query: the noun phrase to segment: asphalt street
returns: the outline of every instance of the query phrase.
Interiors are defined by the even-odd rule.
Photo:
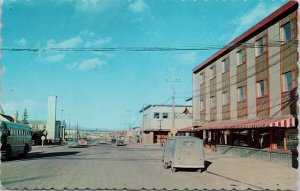
[[[206,162],[207,168],[203,173],[198,173],[192,169],[182,169],[175,173],[168,169],[164,169],[161,159],[162,153],[162,148],[158,146],[149,146],[145,147],[138,145],[117,146],[108,144],[104,145],[95,142],[90,144],[85,148],[69,148],[66,146],[34,146],[27,159],[19,159],[17,158],[1,163],[1,181],[2,189],[73,189],[77,188],[82,189],[143,189],[141,188],[150,189],[187,189],[234,189],[243,190],[249,188],[256,190],[269,189],[273,190],[278,189],[285,189],[296,190],[297,186],[297,170],[290,167],[263,162],[255,160],[226,155],[221,155],[214,153],[206,152]]]

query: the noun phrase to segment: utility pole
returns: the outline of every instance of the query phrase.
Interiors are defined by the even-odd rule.
[[[172,77],[171,75],[172,79],[171,80],[167,80],[166,78],[166,82],[171,82],[172,94],[172,127],[171,132],[174,137],[177,132],[177,130],[175,126],[175,84],[176,82],[180,82],[180,80],[174,78],[176,69],[173,67],[169,69],[171,71]]]

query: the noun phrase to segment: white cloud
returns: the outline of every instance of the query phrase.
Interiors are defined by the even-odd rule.
[[[19,46],[25,46],[27,44],[27,40],[24,38],[20,38],[22,39],[15,40],[15,42],[14,43]]]
[[[65,56],[65,54],[54,54],[56,55],[51,55],[46,57],[45,59],[47,62],[54,63],[59,62],[63,60]]]
[[[100,60],[97,58],[91,58],[93,59],[88,59],[83,61],[79,63],[76,62],[71,64],[67,64],[66,66],[68,70],[74,70],[76,69],[82,71],[87,71],[89,70],[98,68],[105,64],[106,64],[106,62],[102,60]]]
[[[79,70],[84,71],[92,69],[94,69],[98,68],[107,62],[97,59],[99,58],[94,58],[92,59],[86,60],[81,62],[78,66]]]
[[[138,0],[133,3],[129,5],[129,9],[132,10],[132,11],[137,13],[142,12],[147,8],[147,4],[142,0]]]
[[[95,48],[100,47],[111,42],[112,38],[111,40],[111,37],[107,37],[105,38],[101,38],[93,40],[90,40],[86,41],[85,45],[83,46],[86,47],[93,47]]]
[[[53,39],[48,40],[47,45],[48,48],[73,48],[77,46],[81,43],[82,43],[83,40],[78,36],[76,37],[70,38],[60,42],[57,42]]]
[[[229,35],[228,34],[230,40],[234,40],[232,39],[235,38],[243,32],[244,32],[269,14],[276,10],[279,7],[275,5],[271,6],[267,6],[264,2],[260,2],[255,8],[245,13],[233,22],[237,27],[235,31]],[[227,36],[226,34],[224,37]]]
[[[179,56],[178,61],[183,64],[192,64],[196,62],[198,58],[197,55],[197,53],[195,52],[188,52],[190,53],[181,54],[183,55]]]

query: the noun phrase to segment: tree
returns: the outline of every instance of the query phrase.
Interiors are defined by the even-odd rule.
[[[25,124],[29,124],[27,120],[28,119],[28,115],[26,107],[23,114],[23,118],[22,123]]]

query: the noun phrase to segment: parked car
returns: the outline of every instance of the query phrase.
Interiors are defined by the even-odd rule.
[[[112,138],[111,141],[112,144],[115,144],[116,143],[116,139],[114,138]]]
[[[79,146],[78,140],[70,140],[68,143],[68,147],[71,148],[78,148]]]
[[[187,136],[175,136],[177,137],[172,137],[168,138],[165,145],[164,146],[163,156],[164,168],[168,169],[167,168],[171,167],[172,172],[176,172],[178,168],[193,168],[197,169],[197,172],[201,172],[203,171],[201,170],[205,168],[205,164],[204,149],[203,140],[195,137]]]
[[[125,146],[125,141],[123,140],[117,140],[116,143],[117,146]]]
[[[107,140],[105,139],[100,139],[99,142],[101,144],[106,144],[107,142]]]
[[[78,141],[79,147],[87,147],[88,145],[87,139],[83,138],[80,138]]]

